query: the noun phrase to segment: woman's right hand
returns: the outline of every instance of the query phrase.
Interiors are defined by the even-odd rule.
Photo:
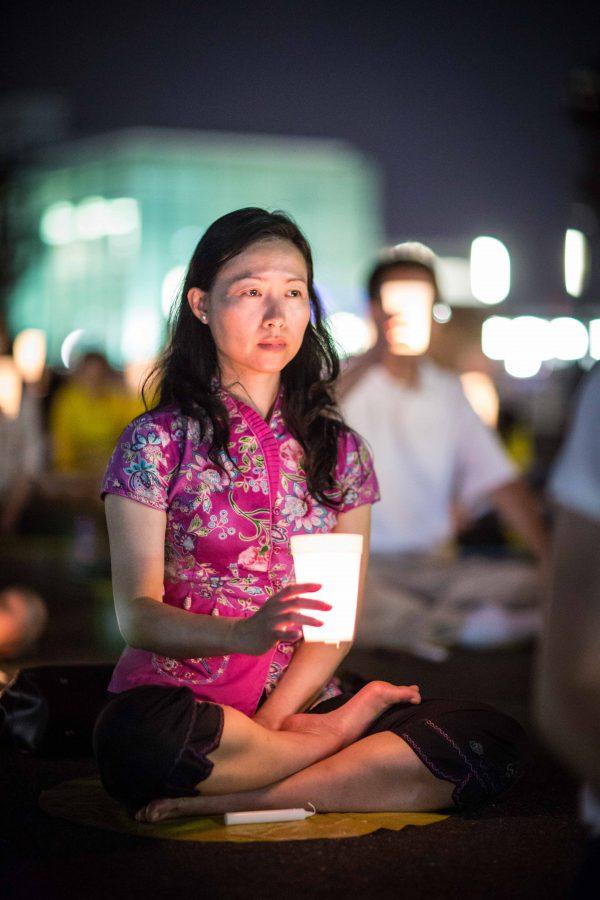
[[[239,647],[238,652],[250,655],[260,655],[266,652],[281,640],[292,642],[302,638],[302,625],[321,626],[323,622],[303,613],[307,610],[319,610],[326,611],[331,609],[331,605],[323,601],[298,596],[302,594],[318,591],[322,585],[311,583],[288,585],[270,598],[259,611],[245,619],[239,619],[236,623],[237,640]]]

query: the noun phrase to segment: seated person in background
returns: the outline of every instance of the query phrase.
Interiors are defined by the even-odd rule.
[[[0,590],[0,663],[6,660],[12,660],[24,656],[30,652],[44,630],[47,622],[47,614],[46,605],[39,595],[30,589],[25,587],[15,585]]]
[[[118,374],[110,366],[106,358],[100,352],[87,352],[80,360],[70,381],[58,389],[50,408],[50,425],[53,471],[46,483],[46,491],[68,505],[74,518],[75,535],[72,556],[75,564],[84,566],[93,564],[106,555],[99,547],[105,532],[102,506],[98,498],[98,491],[103,473],[117,438],[126,424],[144,409],[140,399],[128,393]]]
[[[494,646],[532,635],[537,629],[538,576],[535,567],[527,562],[448,558],[447,547],[454,535],[453,510],[457,506],[469,508],[483,501],[489,502],[516,532],[541,565],[546,560],[548,541],[534,498],[505,453],[496,434],[480,421],[465,397],[458,376],[439,367],[424,355],[429,347],[433,304],[438,297],[434,252],[420,244],[409,243],[386,250],[375,265],[368,282],[371,315],[379,333],[375,347],[348,367],[338,393],[342,410],[349,425],[365,436],[373,451],[383,500],[373,511],[372,548],[374,552],[358,641],[365,646],[402,647],[443,659],[442,645]],[[514,609],[520,606],[523,614],[514,618]]]
[[[0,408],[0,537],[4,545],[5,539],[17,532],[22,513],[30,498],[43,467],[44,444],[37,401],[30,393],[24,390],[18,415],[14,418],[7,415]],[[43,631],[47,620],[47,610],[44,602],[38,594],[26,587],[17,585],[0,588],[0,688],[7,679],[6,673],[2,671],[4,661],[19,659],[30,652]],[[3,325],[0,320],[0,349],[3,342]],[[12,545],[6,540],[8,546],[7,555],[11,552]]]
[[[35,398],[24,392],[22,397],[20,411],[16,418],[9,417],[0,410],[0,536],[9,535],[17,529],[21,515],[30,497],[43,466],[44,445],[38,408]]]
[[[64,483],[70,483],[76,493],[96,498],[99,484],[116,439],[130,419],[142,411],[143,405],[139,399],[128,394],[117,373],[110,366],[106,358],[100,352],[87,352],[79,361],[71,380],[59,388],[53,401],[50,412],[50,426],[52,445],[53,470],[65,476]]]
[[[600,897],[600,558],[598,551],[600,539],[600,365],[597,364],[584,383],[572,428],[551,480],[551,491],[557,506],[548,601],[537,672],[535,712],[542,734],[561,759],[585,784],[582,796],[583,816],[590,829],[587,857],[580,873],[580,882],[574,896]]]

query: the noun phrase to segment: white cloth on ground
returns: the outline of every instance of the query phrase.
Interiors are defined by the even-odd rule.
[[[541,624],[539,575],[534,565],[518,560],[499,560],[482,557],[450,559],[418,554],[374,554],[370,560],[362,611],[355,642],[357,647],[407,651],[437,661],[442,661],[447,655],[447,647],[458,646],[479,649],[490,649],[510,645],[531,639],[538,634]]]

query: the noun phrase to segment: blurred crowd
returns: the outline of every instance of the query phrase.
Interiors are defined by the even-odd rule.
[[[67,547],[64,560],[55,559],[54,572],[49,572],[49,590],[52,591],[52,576],[62,564],[80,572],[109,571],[109,559],[102,504],[99,495],[100,480],[117,438],[127,423],[142,411],[141,399],[128,389],[121,373],[112,368],[103,353],[91,351],[81,355],[67,375],[61,377],[46,371],[44,381],[33,385],[23,384],[18,413],[12,416],[0,409],[0,532],[4,549],[3,573],[0,577],[0,659],[18,658],[29,653],[43,630],[47,617],[45,601],[26,584],[7,584],[12,568],[7,561],[17,542],[26,545],[32,535],[62,535]]]
[[[373,451],[383,499],[373,507],[372,554],[363,613],[357,636],[358,646],[403,649],[433,660],[443,660],[453,646],[492,648],[530,639],[539,633],[541,618],[541,576],[549,562],[549,539],[542,492],[530,488],[527,476],[535,457],[532,431],[507,409],[498,409],[498,396],[489,376],[478,372],[475,387],[436,360],[434,309],[440,301],[434,254],[425,246],[409,242],[384,251],[374,264],[366,286],[376,341],[369,351],[344,363],[337,396],[346,421],[367,439]],[[23,382],[20,400],[12,414],[0,411],[0,533],[7,542],[26,542],[31,535],[62,535],[66,551],[53,567],[72,576],[109,576],[110,563],[99,483],[120,432],[144,408],[139,395],[100,351],[87,351],[73,361],[68,369],[45,369],[37,381]],[[19,589],[6,573],[0,587],[11,591],[5,601],[5,627],[0,629],[0,658],[26,654],[44,625],[43,602],[27,582]],[[5,331],[0,356],[8,360],[9,343]]]

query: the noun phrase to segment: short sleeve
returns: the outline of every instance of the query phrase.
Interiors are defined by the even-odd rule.
[[[574,420],[568,436],[552,473],[550,481],[550,492],[559,504],[596,520],[600,519],[600,366],[598,363],[587,377],[579,395]]]
[[[103,481],[101,491],[102,499],[108,493],[123,496],[156,509],[165,510],[169,505],[170,488],[181,461],[182,449],[181,440],[182,434],[174,414],[151,412],[138,417],[129,424],[122,433],[111,456]]]
[[[519,475],[516,467],[509,458],[496,432],[484,424],[472,408],[459,385],[459,392],[456,426],[458,430],[456,467],[455,472],[455,497],[468,507],[503,485],[515,480]]]
[[[336,473],[336,484],[341,505],[336,511],[344,512],[362,505],[375,503],[380,499],[379,486],[374,467],[373,458],[366,442],[359,434],[349,429],[345,429],[340,436],[338,447],[338,457]]]

